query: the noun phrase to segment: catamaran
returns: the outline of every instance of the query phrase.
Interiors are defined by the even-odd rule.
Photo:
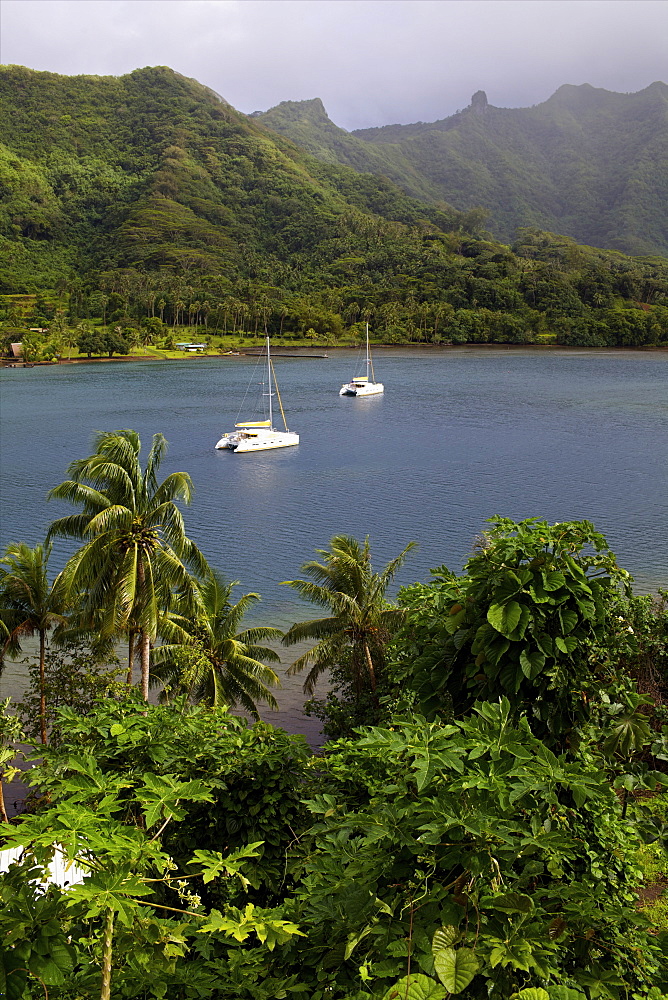
[[[299,445],[299,433],[289,432],[271,358],[269,336],[266,340],[268,399],[269,420],[244,421],[236,423],[233,431],[225,433],[216,444],[216,449],[226,449],[239,453],[246,453]],[[277,430],[273,425],[273,408],[272,404],[274,389],[279,405],[285,430]]]
[[[366,396],[380,394],[384,393],[384,384],[375,381],[375,376],[371,359],[369,340],[369,326],[367,322],[366,327],[366,377],[354,377],[350,382],[343,385],[340,390],[340,395],[345,396]]]

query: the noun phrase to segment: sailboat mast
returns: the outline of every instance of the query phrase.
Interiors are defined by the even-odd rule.
[[[366,373],[367,381],[369,381],[370,373],[370,362],[369,339],[369,325],[367,321],[366,326]]]
[[[269,399],[269,415],[270,427],[273,428],[272,394],[272,377],[271,372],[270,347],[269,334],[266,338],[267,360],[268,383]]]

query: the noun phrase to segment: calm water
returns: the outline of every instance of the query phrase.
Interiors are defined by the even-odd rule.
[[[380,566],[413,538],[419,542],[399,582],[428,578],[428,568],[442,564],[459,571],[487,517],[497,514],[518,519],[535,515],[552,521],[589,518],[601,530],[642,593],[668,584],[668,354],[464,349],[380,349],[374,356],[377,378],[386,384],[385,396],[364,399],[340,398],[337,388],[357,372],[357,351],[337,351],[327,359],[276,358],[275,363],[290,428],[301,433],[300,447],[246,456],[214,451],[215,442],[237,419],[254,418],[255,388],[248,393],[246,409],[238,412],[247,387],[262,377],[255,358],[229,358],[12,369],[2,371],[1,493],[3,514],[0,546],[12,540],[41,541],[48,524],[68,508],[45,500],[47,490],[64,479],[69,461],[89,454],[94,431],[134,427],[148,447],[152,433],[162,431],[171,445],[161,472],[188,471],[195,482],[196,498],[186,513],[187,528],[214,566],[264,597],[257,614],[266,623],[285,626],[305,613],[280,581],[300,576],[300,565],[335,534],[370,535],[375,565]],[[279,696],[284,711],[271,721],[300,730],[301,680],[288,680]],[[9,692],[13,683],[9,666],[0,689]],[[53,560],[61,564],[67,551],[61,542]]]

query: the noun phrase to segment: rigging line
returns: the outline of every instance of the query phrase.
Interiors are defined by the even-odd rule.
[[[286,433],[289,431],[285,416],[281,397],[276,378],[273,360],[270,359],[270,363],[273,376],[273,383],[278,401]]]
[[[261,354],[257,358],[248,384],[245,393],[238,411],[235,423],[239,422],[240,416],[244,408],[246,399],[252,385],[257,385],[254,380],[258,366],[263,357]],[[263,410],[265,406],[263,399]],[[260,384],[264,385],[264,381]]]
[[[371,371],[371,381],[375,384],[375,376],[370,346],[369,335],[369,325],[367,322],[366,327],[366,348],[370,371]]]
[[[357,346],[358,346],[357,356],[355,362],[355,366],[353,370],[356,371],[361,370],[362,366],[362,355],[365,349],[363,344],[364,343],[360,341]]]

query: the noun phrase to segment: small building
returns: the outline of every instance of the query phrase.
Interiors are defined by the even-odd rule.
[[[53,858],[44,869],[44,887],[54,884],[66,890],[72,885],[81,884],[89,873],[74,862],[69,862],[61,849],[56,844],[54,848]],[[0,872],[7,872],[12,864],[21,864],[25,855],[29,856],[29,852],[23,847],[16,847],[0,851]]]

